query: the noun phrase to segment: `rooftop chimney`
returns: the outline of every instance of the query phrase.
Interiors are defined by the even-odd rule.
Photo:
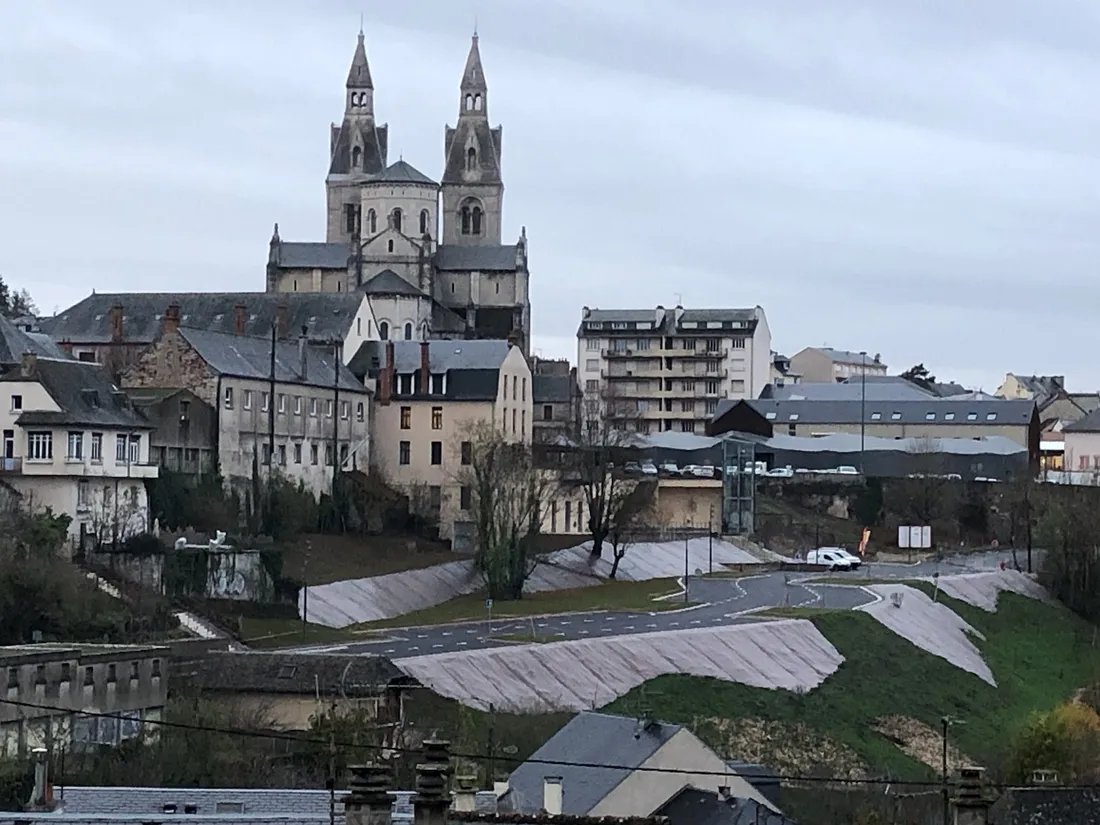
[[[168,306],[163,317],[162,328],[162,334],[164,334],[178,330],[180,323],[180,308],[178,304],[174,303]]]
[[[27,810],[36,811],[49,811],[53,809],[52,783],[49,774],[49,768],[48,751],[44,748],[36,748],[32,751],[34,758],[34,784],[31,798],[28,803]]]
[[[111,339],[112,343],[120,343],[123,339],[123,317],[124,309],[121,304],[115,304],[110,311]]]
[[[416,769],[413,824],[418,825],[446,825],[447,811],[450,805],[448,782],[450,771],[449,743],[445,741],[427,740],[423,744],[423,761],[416,765]]]
[[[307,378],[307,359],[308,353],[307,349],[308,339],[308,326],[302,326],[298,342],[299,358],[299,371],[301,380],[305,381]]]
[[[276,318],[277,334],[280,339],[286,337],[287,329],[287,322],[288,308],[286,303],[280,303],[276,309]]]
[[[31,378],[35,377],[37,370],[37,355],[29,351],[22,353],[20,369],[22,378]]]
[[[465,775],[456,777],[457,788],[453,793],[454,798],[453,807],[455,811],[471,812],[477,810],[477,777],[472,775]]]
[[[389,766],[381,764],[369,764],[360,766],[349,766],[351,777],[349,784],[349,793],[343,797],[346,825],[390,825],[392,818],[392,799],[388,793],[391,782],[391,771]]]
[[[984,767],[965,767],[960,769],[958,790],[954,803],[954,825],[986,825],[989,821],[989,810],[993,801],[985,788]]]
[[[420,344],[420,363],[419,392],[426,395],[430,393],[430,345],[428,341],[422,341]]]
[[[395,349],[393,341],[387,341],[385,345],[386,359],[381,371],[379,379],[379,387],[378,400],[381,405],[389,405],[392,397],[394,387],[395,365]]]
[[[562,777],[558,776],[549,776],[544,778],[543,801],[543,808],[545,813],[552,816],[557,816],[562,814],[563,799],[563,790]]]
[[[236,335],[241,335],[245,334],[247,315],[246,306],[243,304],[237,304],[234,308],[234,331]]]

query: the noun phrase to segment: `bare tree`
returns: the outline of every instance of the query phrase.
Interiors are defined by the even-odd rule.
[[[472,426],[467,437],[470,443],[469,462],[463,469],[459,482],[470,489],[476,546],[475,561],[485,580],[489,598],[520,599],[524,583],[536,567],[534,538],[540,533],[542,512],[550,490],[550,476],[537,467],[530,445],[510,440],[488,422],[480,422]]]
[[[617,502],[612,514],[608,539],[612,549],[613,559],[609,579],[615,579],[619,566],[629,547],[633,544],[638,532],[645,524],[652,514],[656,499],[657,482],[650,480],[634,481],[632,488]]]

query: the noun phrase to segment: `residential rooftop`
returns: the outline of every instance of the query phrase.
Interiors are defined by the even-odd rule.
[[[604,309],[584,307],[577,334],[578,338],[613,335],[636,334],[640,332],[669,335],[719,335],[723,334],[751,336],[764,315],[761,307],[728,309],[686,309],[682,307],[666,308],[658,305],[655,309]]]

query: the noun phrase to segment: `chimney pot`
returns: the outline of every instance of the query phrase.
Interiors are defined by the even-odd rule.
[[[110,313],[111,335],[111,339],[113,343],[120,343],[123,339],[123,323],[124,309],[121,304],[116,304],[111,309]]]
[[[454,792],[454,802],[453,806],[455,811],[475,811],[477,808],[476,800],[477,790],[477,776],[464,775],[456,777],[457,788]]]
[[[450,771],[449,742],[437,740],[426,740],[423,744],[423,762],[416,765],[414,808],[414,825],[446,825],[446,812],[450,805],[448,782]]]
[[[162,323],[162,334],[178,330],[180,319],[180,308],[178,304],[174,303],[168,306],[165,312]]]
[[[300,379],[304,381],[307,380],[308,342],[308,331],[307,327],[303,326],[298,342],[299,366]]]
[[[349,766],[350,777],[349,786],[349,793],[343,797],[346,825],[390,825],[392,818],[392,799],[389,794],[393,773],[388,765],[372,763],[367,765]]]
[[[543,808],[546,814],[553,816],[558,816],[562,814],[563,798],[563,790],[562,777],[558,776],[544,777],[544,795]]]

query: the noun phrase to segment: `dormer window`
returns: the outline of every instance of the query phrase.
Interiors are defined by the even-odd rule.
[[[471,146],[467,149],[466,158],[466,171],[474,171],[477,166],[477,153],[475,148]]]

